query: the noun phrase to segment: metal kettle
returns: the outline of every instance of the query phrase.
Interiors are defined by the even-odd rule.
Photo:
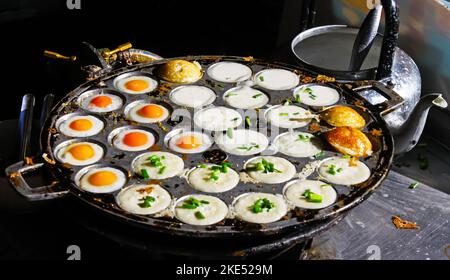
[[[341,82],[352,82],[363,85],[365,81],[377,80],[393,90],[403,98],[404,103],[395,110],[384,115],[385,120],[393,133],[395,142],[395,154],[402,154],[412,149],[417,143],[424,128],[429,109],[434,105],[446,109],[447,103],[440,94],[430,94],[421,98],[421,79],[419,70],[413,59],[398,47],[399,27],[399,10],[395,0],[380,0],[378,5],[374,5],[364,20],[360,29],[341,25],[332,25],[322,26],[306,29],[295,37],[291,44],[291,49],[300,65],[315,72],[334,77]],[[379,104],[385,101],[386,97],[373,90],[363,90],[359,93],[373,104]],[[384,35],[378,34],[378,30],[382,9],[385,14],[385,28]],[[315,14],[311,9],[313,0],[304,2],[302,15]]]

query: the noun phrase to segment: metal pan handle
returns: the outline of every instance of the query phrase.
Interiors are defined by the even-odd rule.
[[[39,163],[27,165],[22,161],[20,161],[6,168],[5,172],[8,177],[10,182],[17,192],[29,200],[33,201],[55,199],[63,196],[67,194],[70,190],[59,187],[59,183],[38,187],[33,188],[28,184],[23,176],[25,174],[28,172],[32,172],[43,168],[44,163]]]
[[[387,100],[379,104],[373,105],[374,109],[382,116],[386,115],[393,111],[402,105],[405,101],[399,94],[392,89],[386,86],[382,83],[378,81],[368,81],[368,83],[364,85],[351,89],[359,94],[359,93],[363,91],[370,90],[374,90],[381,95],[387,99]],[[370,102],[362,96],[360,95],[364,100],[370,104]]]

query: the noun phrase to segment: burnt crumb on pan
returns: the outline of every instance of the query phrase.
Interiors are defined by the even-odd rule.
[[[168,124],[173,127],[177,125],[183,121],[183,116],[178,116],[178,118],[176,119],[169,118],[167,121]]]
[[[49,129],[48,127],[48,132],[51,134],[56,134],[57,133],[57,129],[54,127],[50,127]]]
[[[165,126],[160,122],[158,122],[156,123],[159,128],[165,132],[169,132],[171,130]]]
[[[315,78],[309,76],[305,76],[301,78],[301,82],[304,84],[312,83],[315,79]]]
[[[253,62],[254,61],[254,57],[252,56],[246,56],[248,57],[243,57],[243,60],[249,62]]]
[[[216,163],[216,164],[220,163],[224,161],[228,158],[228,155],[224,152],[223,151],[218,149],[214,149],[214,150],[205,151],[202,155],[203,158],[206,163]]]
[[[125,153],[119,153],[121,154],[117,154],[112,157],[115,159],[119,159],[119,160],[124,158],[125,157]]]
[[[392,216],[391,221],[392,219],[392,222],[397,229],[419,229],[419,227],[416,222],[413,222],[401,219],[399,216]]]
[[[170,85],[166,83],[160,83],[154,92],[155,92],[160,95],[163,95],[171,91],[172,89],[171,85]],[[154,94],[151,96],[155,96]]]
[[[335,82],[336,80],[335,78],[320,74],[316,76],[318,77],[316,78],[317,82],[326,83],[331,82]]]

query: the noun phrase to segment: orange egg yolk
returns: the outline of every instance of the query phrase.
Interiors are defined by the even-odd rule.
[[[94,186],[100,186],[98,187],[112,185],[117,179],[117,175],[113,172],[109,171],[99,171],[90,175],[88,179],[89,183]]]
[[[138,112],[138,114],[146,118],[159,118],[163,116],[164,112],[163,108],[160,106],[152,104],[142,107]]]
[[[190,135],[188,136],[183,136],[178,139],[176,143],[177,146],[183,149],[195,149],[201,146],[202,145],[202,141],[198,138],[196,136]]]
[[[145,134],[141,132],[130,132],[125,135],[123,139],[123,143],[129,146],[134,147],[141,146],[145,145],[148,141],[148,136]]]
[[[69,148],[68,152],[76,159],[79,160],[86,160],[93,157],[94,155],[94,150],[90,145],[86,144],[80,144]]]
[[[71,129],[79,131],[86,131],[92,128],[93,125],[91,121],[87,119],[79,119],[72,121],[69,126]]]
[[[144,80],[130,80],[124,84],[125,88],[132,91],[141,91],[147,89],[149,86],[148,82]]]
[[[107,107],[112,104],[112,101],[111,97],[105,95],[101,95],[96,97],[91,100],[91,104],[95,105],[97,107],[103,108]]]

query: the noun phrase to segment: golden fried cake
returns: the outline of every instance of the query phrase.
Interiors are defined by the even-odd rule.
[[[198,81],[202,77],[202,73],[201,66],[196,62],[191,62],[184,60],[172,60],[160,66],[156,71],[156,75],[165,80],[170,82],[177,83],[192,83]]]
[[[372,155],[372,145],[370,141],[366,135],[359,130],[348,126],[344,126],[336,128],[325,133],[325,137],[330,144],[338,151],[343,154],[348,155],[355,157],[366,157]]]
[[[349,107],[345,106],[334,106],[324,111],[321,115],[322,119],[331,125],[336,127],[347,126],[360,129],[360,128],[364,127],[366,123],[363,117],[357,112],[353,109]]]

